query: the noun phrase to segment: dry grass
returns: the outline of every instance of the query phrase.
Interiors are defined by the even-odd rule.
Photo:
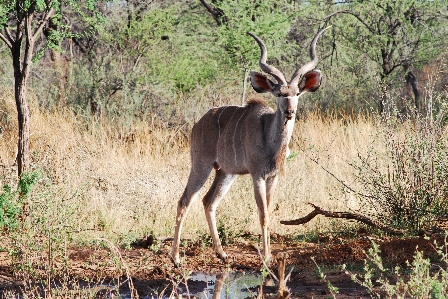
[[[31,147],[33,167],[43,169],[57,192],[68,198],[70,203],[78,206],[76,214],[80,235],[86,238],[105,237],[120,242],[152,232],[157,236],[172,236],[176,205],[186,183],[190,165],[188,149],[189,127],[168,127],[154,119],[134,124],[131,132],[123,132],[105,123],[84,122],[78,119],[69,111],[44,111],[32,105],[31,132]],[[288,159],[285,173],[280,179],[271,216],[271,231],[281,234],[292,233],[304,233],[316,230],[324,231],[330,229],[330,222],[325,219],[317,219],[302,227],[292,227],[281,225],[279,221],[303,216],[311,210],[305,203],[310,202],[331,210],[346,210],[357,206],[357,199],[345,196],[339,183],[309,158],[318,159],[320,164],[348,183],[352,181],[353,169],[346,163],[353,160],[359,152],[366,151],[369,140],[376,135],[376,128],[372,121],[360,117],[352,121],[333,119],[322,120],[319,116],[311,115],[304,121],[297,121],[291,148],[293,155]],[[259,233],[258,218],[250,176],[243,176],[238,179],[218,209],[218,219],[224,223],[227,230]],[[15,108],[11,90],[2,90],[0,99],[3,130],[0,141],[0,162],[3,172],[0,183],[10,183],[14,181],[14,161],[17,127],[15,117]],[[194,238],[208,231],[202,205],[199,199],[192,207],[186,221],[183,237]],[[205,194],[207,188],[203,188],[201,195]]]

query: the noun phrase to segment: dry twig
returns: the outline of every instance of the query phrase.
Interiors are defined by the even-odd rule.
[[[304,217],[298,219],[285,221],[285,220],[279,222],[285,225],[298,225],[303,224],[308,222],[318,215],[322,215],[326,217],[335,218],[340,218],[358,221],[373,227],[377,228],[386,232],[393,235],[401,235],[405,234],[405,231],[392,228],[376,221],[366,216],[360,214],[345,212],[334,212],[326,211],[315,205],[311,203],[307,203],[315,208],[314,210]]]

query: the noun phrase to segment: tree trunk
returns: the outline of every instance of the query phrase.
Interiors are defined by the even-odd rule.
[[[423,112],[423,105],[421,97],[421,95],[418,84],[418,80],[414,73],[410,70],[409,70],[406,76],[406,82],[411,86],[414,96],[414,103],[416,108],[418,112]]]
[[[23,173],[29,171],[30,166],[29,147],[30,114],[26,94],[27,83],[31,68],[34,48],[36,39],[38,39],[42,33],[43,29],[55,11],[52,6],[51,1],[45,1],[47,12],[38,14],[42,17],[40,20],[34,20],[36,9],[44,1],[36,1],[27,1],[28,5],[23,5],[22,1],[12,1],[14,6],[8,7],[7,11],[7,15],[11,14],[16,16],[10,18],[15,20],[15,29],[11,32],[6,21],[2,23],[5,34],[0,33],[0,40],[4,41],[11,51],[14,73],[14,78],[15,98],[18,117],[18,125],[19,129],[18,136],[17,162],[18,166],[18,176],[21,177]],[[22,44],[24,41],[24,50],[22,54]],[[33,24],[37,24],[37,28],[33,28]]]
[[[19,128],[17,160],[18,166],[18,176],[20,177],[23,172],[28,172],[30,163],[29,154],[29,142],[30,116],[27,99],[26,98],[26,81],[21,78],[16,78],[15,83],[15,97],[18,116],[18,124]]]
[[[25,40],[25,48],[23,60],[23,65],[21,59],[21,54],[22,38],[17,39],[12,45],[11,50],[13,61],[15,84],[15,97],[18,119],[18,126],[19,128],[18,137],[17,162],[18,166],[18,177],[20,178],[23,173],[28,171],[30,166],[29,149],[30,116],[27,98],[26,97],[26,88],[28,77],[30,72],[32,52],[34,48],[34,40],[32,37]]]

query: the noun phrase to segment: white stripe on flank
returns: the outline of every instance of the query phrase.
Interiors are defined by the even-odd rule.
[[[238,108],[239,107],[235,107],[235,109],[228,123],[231,123],[232,119],[233,119],[234,115],[236,112]],[[224,153],[227,153],[226,149],[227,147],[227,142],[224,142]],[[227,137],[229,130],[227,130],[226,133],[226,137]]]
[[[234,164],[236,167],[237,163],[237,158],[235,144],[235,137],[238,125],[240,121],[248,109],[245,109],[245,110],[236,123],[232,140],[232,145],[234,153]]]
[[[242,166],[246,167],[247,166],[246,164],[246,160],[245,145],[243,143],[243,135],[244,134],[240,133],[240,143],[241,147],[242,161]]]
[[[220,118],[222,114],[229,106],[225,106],[227,107],[224,107],[218,117],[218,141],[219,139],[221,130],[220,127]]]
[[[226,107],[224,107],[218,117],[218,122],[217,120],[218,126],[218,138],[216,146],[219,143],[221,130],[220,125],[220,118],[222,114],[228,107],[227,105]],[[215,160],[218,164],[219,159],[218,158],[218,152],[219,152],[217,149],[216,154],[217,155]]]
[[[202,121],[201,124],[201,152],[203,152],[204,146],[204,128],[203,130],[204,121]]]

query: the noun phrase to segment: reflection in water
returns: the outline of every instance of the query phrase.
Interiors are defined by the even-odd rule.
[[[201,292],[196,294],[188,294],[191,296],[195,296],[196,298],[207,299],[213,299],[242,298],[240,299],[257,296],[256,295],[253,290],[262,284],[262,277],[260,274],[250,273],[238,273],[225,271],[216,275],[200,273],[195,273],[191,275],[190,280],[207,282],[207,288]]]
[[[261,274],[253,273],[241,273],[225,271],[217,274],[199,273],[194,273],[189,276],[187,284],[194,282],[201,282],[205,283],[206,287],[199,289],[196,287],[184,290],[184,293],[173,293],[170,295],[167,294],[159,296],[155,294],[147,296],[140,296],[141,299],[149,299],[160,298],[165,299],[178,298],[177,295],[182,295],[182,298],[215,299],[236,299],[253,298],[257,296],[258,288],[263,282]],[[115,296],[111,294],[103,298],[120,299],[130,299],[132,298],[129,292],[125,292]],[[102,285],[103,288],[108,286]],[[175,298],[171,296],[176,295]]]

